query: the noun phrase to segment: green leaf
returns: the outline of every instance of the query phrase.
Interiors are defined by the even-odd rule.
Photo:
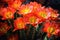
[[[44,39],[44,40],[48,40],[46,35]]]

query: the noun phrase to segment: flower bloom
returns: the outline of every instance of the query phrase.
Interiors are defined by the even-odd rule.
[[[40,18],[40,21],[44,21],[50,17],[50,13],[47,11],[45,7],[42,7],[34,13],[36,16]]]
[[[2,20],[10,19],[14,18],[14,14],[15,10],[12,8],[8,8],[10,7],[6,8],[1,8],[1,12],[0,13],[2,17]]]
[[[25,27],[25,23],[23,19],[24,18],[16,18],[18,19],[14,20],[14,31],[17,30],[24,29]]]
[[[47,7],[47,10],[50,14],[50,18],[53,19],[57,18],[59,15],[57,10],[53,10],[50,6],[48,9]]]
[[[26,23],[27,24],[32,24],[33,26],[37,24],[38,24],[39,20],[37,16],[36,17],[33,13],[29,13],[31,14],[28,14],[24,16],[24,20]]]
[[[38,2],[30,2],[30,4],[29,5],[33,7],[33,12],[36,12],[34,11],[39,10],[40,7],[41,9],[42,5],[37,3]]]
[[[0,36],[6,33],[7,33],[7,32],[11,27],[6,24],[8,23],[4,23],[0,22]]]
[[[19,8],[22,3],[20,0],[16,0],[8,2],[8,6],[13,8],[17,10]]]
[[[30,2],[30,3],[25,5],[21,5],[21,7],[19,9],[19,14],[21,14],[25,15],[29,13],[32,13],[39,9],[41,6],[41,4],[39,4],[36,2]]]
[[[50,37],[52,35],[57,35],[58,31],[60,30],[58,26],[59,25],[54,22],[46,22],[44,25],[43,32],[46,32],[48,37]]]
[[[28,4],[24,5],[20,5],[22,6],[19,8],[19,14],[20,14],[27,15],[25,14],[31,13],[33,8]]]

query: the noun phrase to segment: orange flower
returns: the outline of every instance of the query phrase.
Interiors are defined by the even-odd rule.
[[[44,21],[50,17],[50,14],[45,7],[42,7],[34,13],[36,16],[40,18],[40,21]]]
[[[29,4],[23,5],[19,8],[19,14],[21,14],[25,15],[29,13],[32,13],[39,9],[41,6],[41,4],[39,4],[36,2],[30,2]]]
[[[33,8],[28,4],[24,5],[20,5],[22,6],[19,8],[19,14],[20,14],[27,15],[25,14],[31,13]]]
[[[7,32],[11,27],[6,24],[8,23],[4,23],[0,22],[0,36],[6,33],[7,33]]]
[[[58,17],[59,15],[57,10],[54,10],[50,7],[46,9],[49,11],[51,19],[54,19]]]
[[[42,5],[37,3],[38,2],[30,2],[30,4],[29,5],[33,7],[33,12],[36,12],[34,11],[39,10],[40,7],[41,9]]]
[[[17,10],[19,8],[22,3],[20,0],[16,0],[8,2],[8,6],[13,8]]]
[[[16,11],[12,8],[8,8],[10,7],[6,8],[2,8],[1,11],[1,16],[3,17],[2,20],[9,19],[13,18],[14,16],[14,12]]]
[[[9,40],[18,40],[18,35],[17,34],[13,34],[9,36],[8,39]]]
[[[25,23],[23,19],[24,18],[16,18],[18,19],[14,20],[14,29],[15,27],[14,31],[17,30],[26,28],[25,27]]]
[[[52,35],[58,35],[56,34],[58,29],[59,30],[60,30],[58,26],[59,25],[55,23],[57,22],[46,22],[44,25],[43,31],[46,32],[48,37],[50,37]]]
[[[26,24],[32,24],[34,26],[36,23],[37,25],[39,20],[37,16],[36,16],[32,13],[31,13],[29,14],[28,14],[24,16],[24,21],[25,19]]]

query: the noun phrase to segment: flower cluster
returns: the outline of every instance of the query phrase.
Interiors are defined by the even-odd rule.
[[[44,25],[43,25],[44,27],[43,27],[43,32],[46,32],[49,38],[51,35],[57,35],[60,32],[60,26],[59,26],[60,24],[56,23],[54,20],[58,19],[58,16],[59,16],[58,11],[51,8],[51,7],[46,8],[45,6],[43,6],[40,4],[36,2],[31,2],[29,4],[22,4],[22,2],[24,2],[24,0],[5,0],[5,2],[7,2],[8,3],[8,7],[2,7],[0,8],[0,16],[1,16],[1,20],[9,20],[9,19],[13,19],[14,22],[13,22],[14,30],[13,31],[15,31],[15,30],[21,30],[21,29],[25,29],[26,28],[26,24],[30,24],[36,28],[36,25],[45,22]],[[3,23],[2,23],[2,27],[5,27],[6,26],[7,27],[7,25]],[[16,16],[17,18],[16,19],[14,19],[15,17],[14,15],[16,13]],[[2,31],[4,32],[4,31],[6,32],[5,30],[3,31],[3,29],[1,30]],[[19,17],[17,17],[17,14],[19,15]],[[21,17],[21,15],[23,16]],[[50,21],[52,21],[51,23]],[[17,11],[17,10],[19,10]],[[8,30],[6,29],[6,30]],[[0,23],[1,24],[1,23]],[[60,34],[59,34],[60,35]]]

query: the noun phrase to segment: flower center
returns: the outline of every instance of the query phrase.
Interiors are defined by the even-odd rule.
[[[49,27],[47,31],[48,33],[53,34],[53,33],[55,30],[55,28],[51,27]]]
[[[12,12],[7,12],[6,17],[7,18],[11,18],[12,16]]]
[[[29,19],[30,23],[35,23],[36,22],[36,18],[34,17],[32,17]]]
[[[25,8],[25,9],[21,11],[26,14],[30,12],[30,9],[29,8]]]
[[[46,12],[40,12],[39,15],[40,16],[44,18],[48,17],[47,16]]]
[[[24,26],[24,24],[22,23],[20,23],[16,26],[20,29],[22,29]]]

